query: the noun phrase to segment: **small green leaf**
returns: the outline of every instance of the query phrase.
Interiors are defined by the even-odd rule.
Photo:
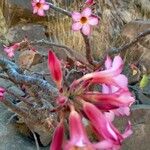
[[[140,82],[140,85],[139,85],[142,90],[148,83],[149,81],[149,76],[145,74],[144,74]]]

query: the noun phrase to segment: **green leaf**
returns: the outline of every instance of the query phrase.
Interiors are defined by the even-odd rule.
[[[149,76],[145,74],[144,74],[140,82],[140,85],[139,85],[142,90],[145,86],[147,86],[147,85],[149,81]]]

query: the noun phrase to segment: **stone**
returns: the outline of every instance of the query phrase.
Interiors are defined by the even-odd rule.
[[[13,93],[14,93],[19,96],[24,96],[26,94],[24,92],[17,87],[16,86],[12,86],[9,88],[7,89],[12,92]]]
[[[150,64],[149,66],[150,60],[149,61],[150,55],[150,35],[148,35],[143,38],[142,38],[134,45],[127,50],[123,52],[122,51],[122,56],[125,56],[126,58],[126,62],[129,64],[133,64],[131,63],[137,64],[141,64],[139,65],[146,68],[146,72],[149,73],[150,71]],[[134,39],[138,34],[147,30],[150,29],[150,21],[148,20],[134,20],[136,21],[132,21],[124,26],[123,30],[121,34],[124,41],[128,42]]]
[[[13,42],[20,42],[26,37],[30,40],[32,41],[36,40],[47,39],[46,35],[45,34],[45,30],[44,26],[36,24],[29,24],[23,25],[19,24],[15,26],[10,28],[7,33],[5,37],[8,41]]]
[[[150,127],[150,122],[149,118],[150,114],[150,107],[147,105],[136,105],[134,106],[133,106],[131,114],[129,117],[123,117],[116,119],[115,120],[115,125],[123,132],[125,128],[128,119],[129,120],[130,120],[132,125],[133,133],[130,137],[125,140],[122,147],[122,150],[141,150],[147,150],[149,149],[149,145]]]
[[[29,69],[32,65],[36,65],[37,64],[42,63],[43,59],[43,56],[39,53],[36,51],[30,50],[26,50],[22,52],[21,52],[18,59],[17,60],[18,63],[20,68],[25,69]]]
[[[15,125],[12,120],[10,123],[9,120],[13,114],[14,113],[12,113],[0,103],[0,134],[0,149],[3,150],[11,150],[37,150],[34,140],[32,140],[22,135],[18,132],[18,127],[17,129]],[[49,150],[49,147],[40,147],[40,150]]]
[[[14,25],[18,24],[18,22],[22,23],[33,22],[37,22],[44,21],[48,18],[46,17],[41,17],[36,14],[33,14],[32,10],[31,1],[32,0],[1,0],[2,2],[0,3],[1,9],[2,7],[4,17],[5,17],[6,22],[9,27]]]

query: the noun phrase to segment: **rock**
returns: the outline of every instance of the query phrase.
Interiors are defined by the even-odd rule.
[[[36,40],[47,39],[46,35],[45,34],[45,30],[44,26],[36,24],[31,24],[23,25],[19,24],[21,25],[17,25],[9,29],[8,32],[5,37],[7,37],[5,38],[11,42],[21,42],[26,36],[29,40],[33,41]]]
[[[4,17],[5,17],[6,22],[9,27],[13,25],[18,24],[18,22],[22,23],[33,22],[39,22],[44,21],[48,18],[44,17],[41,17],[37,15],[32,13],[32,11],[31,0],[1,0],[2,2],[0,3],[1,9],[2,7]]]
[[[43,56],[39,53],[35,51],[31,50],[26,50],[22,52],[20,53],[22,54],[20,54],[18,59],[17,60],[18,63],[20,68],[24,69],[28,69],[33,65],[35,65],[39,63],[42,63],[43,59]]]
[[[1,111],[0,116],[0,146],[1,146],[0,149],[3,150],[11,150],[9,149],[14,150],[37,150],[36,146],[35,145],[34,141],[33,141],[30,139],[21,135],[18,131],[18,130],[13,122],[11,121],[8,125],[7,122],[8,124],[10,117],[14,114],[9,111],[0,103],[0,113]],[[41,147],[40,150],[49,150],[49,147]]]
[[[135,105],[132,109],[132,111],[130,117],[124,118],[126,117],[122,117],[120,118],[115,120],[115,123],[118,128],[123,132],[124,131],[127,120],[131,120],[133,131],[133,132],[132,136],[131,136],[124,141],[122,148],[122,150],[141,150],[147,150],[149,149],[149,145],[150,127],[150,122],[149,118],[150,114],[150,107],[146,105]]]
[[[13,93],[14,93],[19,96],[24,96],[26,94],[24,92],[17,87],[16,86],[12,86],[9,88],[7,89],[12,92]]]
[[[126,61],[128,64],[132,64],[133,63],[143,65],[146,69],[148,74],[150,71],[150,64],[149,66],[150,60],[149,61],[150,55],[150,35],[148,35],[143,38],[140,39],[135,45],[131,47],[127,50],[123,52],[122,51],[122,56],[124,56],[126,57]],[[122,32],[122,37],[126,42],[129,41],[133,40],[139,33],[143,32],[148,29],[150,29],[150,21],[148,20],[136,20],[131,22],[127,24],[126,24]]]

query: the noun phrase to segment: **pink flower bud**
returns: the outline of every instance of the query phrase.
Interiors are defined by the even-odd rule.
[[[54,133],[53,136],[51,145],[49,150],[61,150],[63,142],[64,128],[63,121],[61,121],[56,128]]]
[[[59,89],[61,88],[62,84],[62,78],[63,74],[62,76],[61,64],[59,60],[56,56],[55,53],[54,53],[51,51],[49,51],[48,58],[48,64],[49,68],[52,78],[56,84]]]

